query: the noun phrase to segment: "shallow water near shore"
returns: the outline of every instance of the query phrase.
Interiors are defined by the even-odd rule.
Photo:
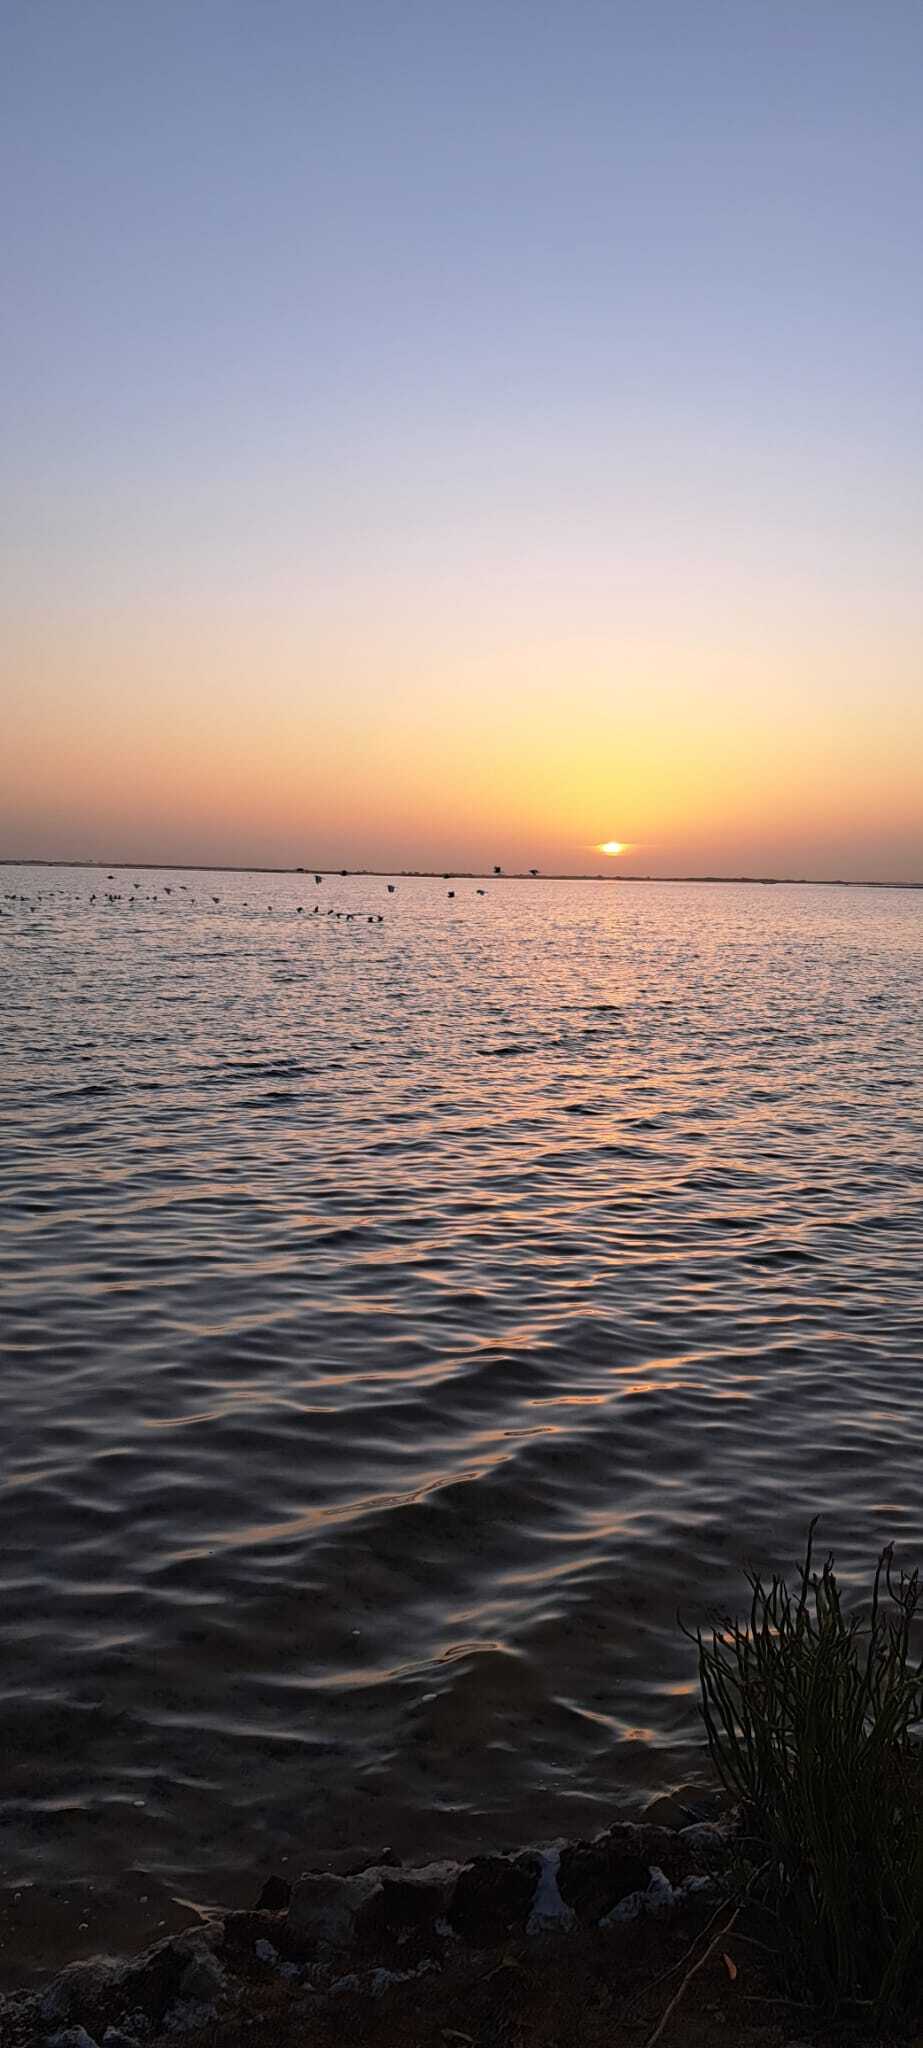
[[[892,1536],[909,1562],[923,1562],[923,1183],[923,893],[819,887],[491,882],[332,877],[12,868],[0,870],[5,1053],[0,1075],[3,1470],[0,1494],[0,1833],[6,1894],[89,1884],[147,1898],[236,1896],[257,1868],[316,1860],[347,1842],[392,1843],[401,1854],[446,1853],[593,1831],[611,1812],[703,1774],[692,1653],[676,1622],[740,1597],[742,1564],[790,1565],[813,1513],[848,1578]]]

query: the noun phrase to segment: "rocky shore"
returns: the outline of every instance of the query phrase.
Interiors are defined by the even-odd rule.
[[[260,2040],[259,2011],[276,2014],[266,2038],[281,2039],[280,2014],[311,2028],[304,2038],[337,2039],[340,2013],[346,2038],[363,2039],[357,2005],[381,2012],[387,1993],[404,1986],[432,1992],[434,1978],[499,1951],[501,1969],[510,1946],[522,1943],[535,1955],[545,1938],[616,1935],[636,1925],[680,1916],[708,1902],[728,1853],[729,1823],[701,1822],[677,1828],[620,1821],[590,1840],[454,1862],[405,1865],[389,1851],[360,1851],[287,1882],[271,1876],[251,1910],[233,1911],[159,1942],[132,1959],[96,1958],[73,1963],[40,1990],[9,1995],[0,2002],[0,2044],[9,2048],[152,2048],[160,2042]]]

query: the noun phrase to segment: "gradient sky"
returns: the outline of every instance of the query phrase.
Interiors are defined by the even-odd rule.
[[[918,0],[403,0],[8,0],[2,11],[4,533],[0,852],[11,855],[596,870],[598,840],[631,841],[625,871],[781,873],[923,879],[921,95],[923,12]]]

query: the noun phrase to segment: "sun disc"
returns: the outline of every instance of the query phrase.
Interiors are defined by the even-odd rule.
[[[600,844],[596,850],[608,856],[616,856],[627,850],[627,843],[612,840]]]

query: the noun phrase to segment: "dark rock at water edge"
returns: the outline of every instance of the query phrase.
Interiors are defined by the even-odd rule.
[[[291,1902],[292,1886],[290,1882],[272,1874],[263,1885],[256,1902],[256,1911],[276,1912],[286,1910]]]
[[[403,1866],[390,1850],[344,1854],[337,1869],[308,1870],[291,1885],[277,1876],[265,1880],[254,1910],[230,1912],[203,1927],[165,1938],[138,1957],[122,1960],[103,1957],[71,1964],[44,1990],[0,1999],[0,2038],[12,2048],[54,2043],[56,2048],[131,2048],[162,2029],[178,2033],[232,2011],[248,1976],[268,1970],[299,1982],[303,1997],[325,1998],[347,1983],[380,1985],[441,1967],[452,1948],[489,1949],[512,1939],[576,1925],[591,1929],[640,1912],[664,1911],[709,1883],[727,1855],[731,1827],[699,1824],[678,1829],[622,1821],[590,1840],[512,1855],[479,1855],[463,1865],[450,1861]]]
[[[639,1853],[610,1838],[604,1838],[598,1842],[582,1842],[562,1850],[558,1871],[558,1886],[562,1898],[581,1921],[593,1923],[602,1918],[626,1897],[636,1892],[643,1892],[650,1880],[650,1866]]]
[[[524,1930],[531,1910],[541,1869],[540,1858],[530,1852],[511,1859],[495,1856],[477,1857],[459,1873],[449,1906],[448,1917],[454,1930],[472,1946],[490,1946]]]

